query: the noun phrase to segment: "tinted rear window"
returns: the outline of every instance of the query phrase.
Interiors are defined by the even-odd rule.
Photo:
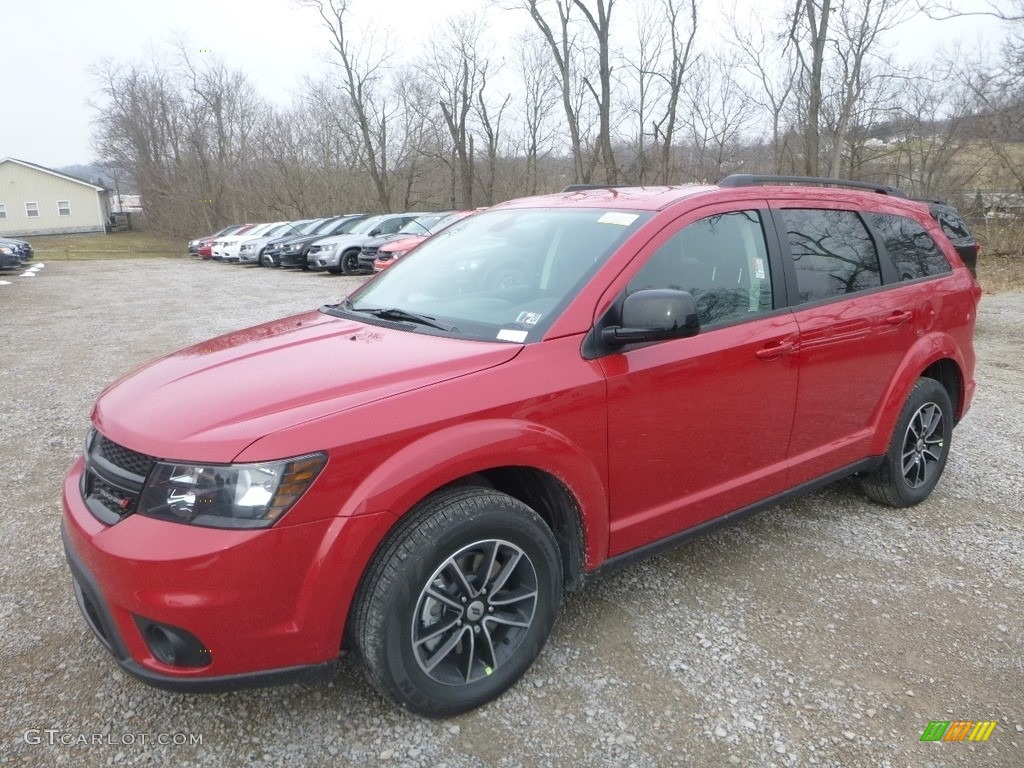
[[[800,303],[808,303],[837,297],[880,286],[881,282],[878,255],[871,237],[858,215],[851,211],[807,209],[787,209],[782,212],[785,219],[788,239],[796,270]]]
[[[911,219],[901,216],[882,214],[868,214],[868,220],[879,235],[895,266],[899,280],[908,280],[950,272],[951,268],[946,258],[932,238],[921,225]]]

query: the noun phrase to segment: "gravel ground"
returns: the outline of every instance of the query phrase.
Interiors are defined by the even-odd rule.
[[[0,314],[8,325],[0,349],[0,458],[7,474],[0,491],[0,623],[0,765],[144,765],[677,766],[1024,766],[1024,463],[1024,415],[1020,406],[1024,365],[1024,294],[1001,294],[983,299],[977,339],[979,386],[973,409],[955,433],[953,453],[938,489],[926,503],[899,513],[867,503],[851,482],[842,483],[603,578],[568,600],[547,648],[523,681],[497,703],[446,722],[425,721],[398,711],[381,701],[350,657],[326,683],[193,697],[154,690],[122,674],[77,614],[60,543],[59,482],[83,441],[92,400],[116,376],[151,357],[222,332],[319,305],[343,295],[357,280],[181,260],[51,263],[32,279],[11,276],[0,290]],[[998,720],[986,743],[920,743],[929,720]]]

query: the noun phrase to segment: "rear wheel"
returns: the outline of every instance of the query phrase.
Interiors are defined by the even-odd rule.
[[[922,377],[914,385],[902,410],[882,464],[876,469],[862,478],[862,486],[866,494],[874,501],[894,507],[908,507],[919,503],[928,497],[940,478],[949,454],[953,421],[952,407],[947,391],[937,380]]]
[[[475,708],[501,695],[524,674],[545,644],[561,602],[562,575],[557,545],[550,529],[533,510],[510,496],[484,488],[461,488],[438,493],[414,509],[378,553],[357,596],[350,629],[372,681],[381,693],[409,710],[428,717],[446,717]]]

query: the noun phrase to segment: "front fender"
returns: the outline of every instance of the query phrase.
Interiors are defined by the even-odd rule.
[[[548,473],[558,479],[574,497],[580,509],[587,569],[595,567],[607,557],[608,535],[608,500],[600,474],[584,451],[564,436],[543,425],[507,418],[459,424],[429,434],[405,446],[369,473],[357,486],[352,496],[362,501],[355,513],[368,514],[387,512],[400,517],[433,491],[465,476],[500,467],[528,467]]]

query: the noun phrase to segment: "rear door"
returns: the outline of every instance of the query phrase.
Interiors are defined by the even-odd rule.
[[[789,294],[799,332],[799,387],[790,448],[790,486],[794,486],[844,468],[868,455],[874,422],[888,386],[915,339],[915,300],[911,293],[887,287],[894,271],[880,256],[875,237],[853,206],[822,203],[820,208],[807,205],[772,207],[784,248],[789,250],[786,266]]]

